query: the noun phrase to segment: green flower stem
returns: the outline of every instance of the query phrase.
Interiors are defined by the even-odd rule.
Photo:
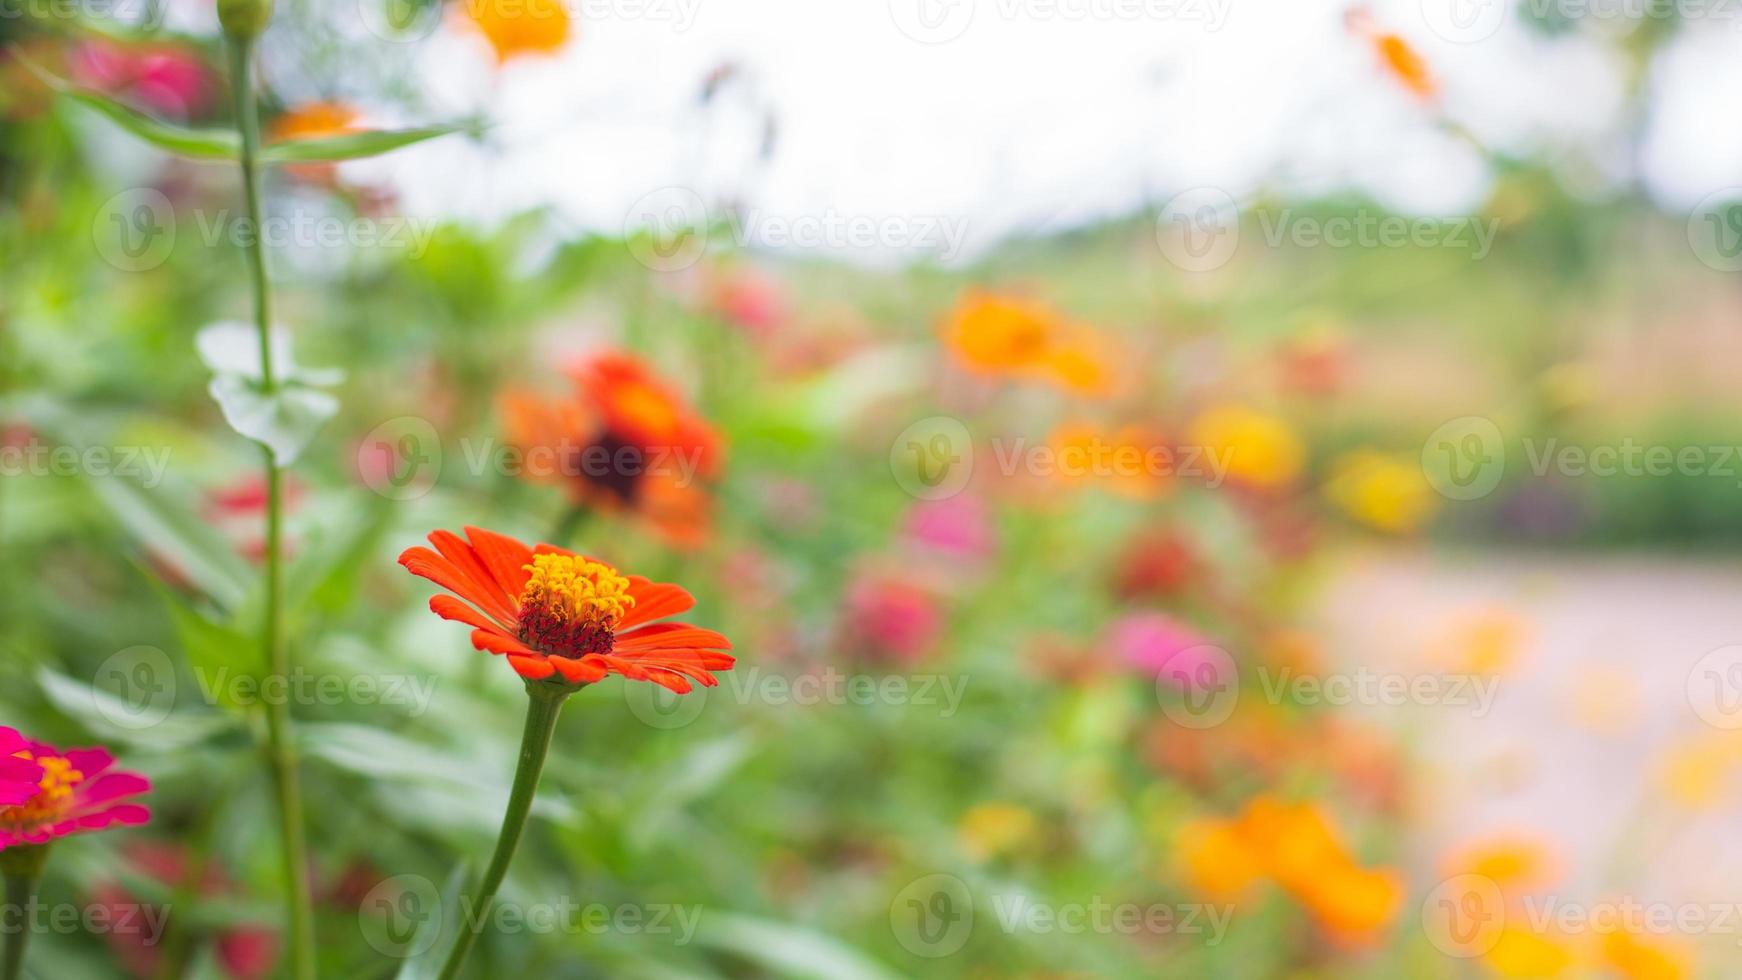
[[[517,769],[494,854],[483,877],[463,908],[455,944],[440,973],[439,980],[455,980],[461,972],[486,918],[495,895],[507,872],[527,822],[563,702],[575,689],[565,686],[534,681],[527,683],[529,704]]]
[[[0,967],[0,980],[21,980],[27,941],[31,932],[27,911],[35,898],[39,877],[33,874],[6,873],[5,881],[4,919],[8,932],[5,938],[5,953],[3,963]]]
[[[305,829],[289,706],[280,699],[266,706],[265,715],[268,732],[266,754],[279,812],[283,869],[289,891],[288,922],[290,973],[295,980],[314,980],[314,941]],[[253,93],[252,42],[227,36],[236,121],[242,144],[240,164],[249,229],[245,252],[253,291],[254,313],[259,340],[262,392],[269,395],[277,388],[272,356],[270,291],[262,239],[258,157],[260,143],[258,110]],[[264,561],[266,593],[262,629],[263,658],[272,677],[287,678],[290,672],[290,656],[283,629],[282,520],[282,474],[270,449],[264,448],[267,487],[267,523]]]

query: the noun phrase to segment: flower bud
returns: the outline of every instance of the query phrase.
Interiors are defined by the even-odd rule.
[[[273,0],[217,0],[218,19],[226,36],[235,41],[249,41],[259,36],[267,27],[273,12]]]

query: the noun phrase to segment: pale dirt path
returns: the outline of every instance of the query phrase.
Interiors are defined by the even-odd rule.
[[[1648,556],[1592,556],[1494,552],[1451,554],[1399,549],[1355,552],[1339,563],[1319,607],[1332,669],[1415,673],[1443,671],[1461,625],[1499,609],[1516,617],[1522,630],[1513,664],[1501,676],[1488,715],[1469,705],[1357,706],[1401,735],[1413,749],[1414,836],[1424,876],[1447,845],[1488,831],[1530,830],[1557,842],[1570,871],[1559,892],[1577,902],[1619,893],[1665,902],[1742,902],[1742,764],[1730,770],[1717,801],[1698,811],[1670,801],[1661,789],[1666,749],[1716,734],[1689,706],[1689,673],[1710,650],[1742,642],[1742,561]],[[1716,945],[1737,952],[1741,921]]]

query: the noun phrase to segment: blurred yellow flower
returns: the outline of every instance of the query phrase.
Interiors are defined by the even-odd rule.
[[[1414,457],[1387,454],[1364,448],[1344,454],[1335,461],[1325,491],[1328,498],[1352,518],[1375,529],[1394,534],[1414,532],[1437,511],[1438,498]]]
[[[1497,607],[1466,611],[1448,625],[1444,658],[1447,669],[1463,673],[1488,675],[1505,673],[1515,664],[1529,632],[1528,624],[1521,616],[1506,608]]]
[[[977,861],[984,861],[1023,849],[1032,844],[1038,835],[1039,824],[1034,814],[1028,809],[1018,804],[994,801],[976,805],[963,814],[958,827],[958,837],[964,850]]]
[[[1668,747],[1660,763],[1659,782],[1672,801],[1690,809],[1705,809],[1717,804],[1723,795],[1738,760],[1734,739],[1713,733],[1683,740]]]
[[[1526,980],[1548,980],[1569,975],[1575,960],[1574,951],[1565,942],[1516,926],[1508,926],[1501,930],[1493,947],[1482,956],[1482,962],[1498,976]]]
[[[1602,936],[1598,956],[1602,965],[1614,971],[1626,980],[1685,980],[1693,975],[1692,956],[1684,945],[1662,936],[1642,936],[1626,931],[1615,931]]]
[[[498,64],[526,55],[551,53],[559,50],[567,43],[570,33],[570,16],[562,0],[465,0],[464,7],[472,22],[484,36],[494,51]]]
[[[1474,841],[1451,853],[1441,864],[1447,878],[1463,875],[1478,875],[1491,880],[1504,891],[1515,889],[1529,890],[1550,884],[1560,873],[1559,863],[1548,844],[1535,838],[1519,834],[1501,834]]]
[[[1210,453],[1216,465],[1225,466],[1228,479],[1254,487],[1268,489],[1285,486],[1296,479],[1304,463],[1305,451],[1299,437],[1283,419],[1239,405],[1214,406],[1198,415],[1188,426],[1188,443]]]
[[[1400,874],[1390,869],[1366,869],[1350,865],[1338,864],[1327,868],[1309,882],[1300,896],[1303,903],[1331,934],[1346,941],[1360,942],[1383,933],[1396,918],[1404,898],[1404,888]]]

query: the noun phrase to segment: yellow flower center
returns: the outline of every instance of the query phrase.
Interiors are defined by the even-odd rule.
[[[30,826],[52,820],[61,815],[72,800],[74,788],[85,779],[85,775],[73,767],[69,759],[56,756],[35,757],[28,749],[13,754],[15,758],[36,762],[44,771],[37,795],[22,805],[0,809],[0,824],[19,826]]]
[[[520,597],[521,611],[517,632],[521,641],[546,654],[577,657],[590,653],[606,653],[612,649],[615,628],[636,600],[627,594],[629,580],[608,565],[576,556],[541,554],[526,568],[531,575]]]

